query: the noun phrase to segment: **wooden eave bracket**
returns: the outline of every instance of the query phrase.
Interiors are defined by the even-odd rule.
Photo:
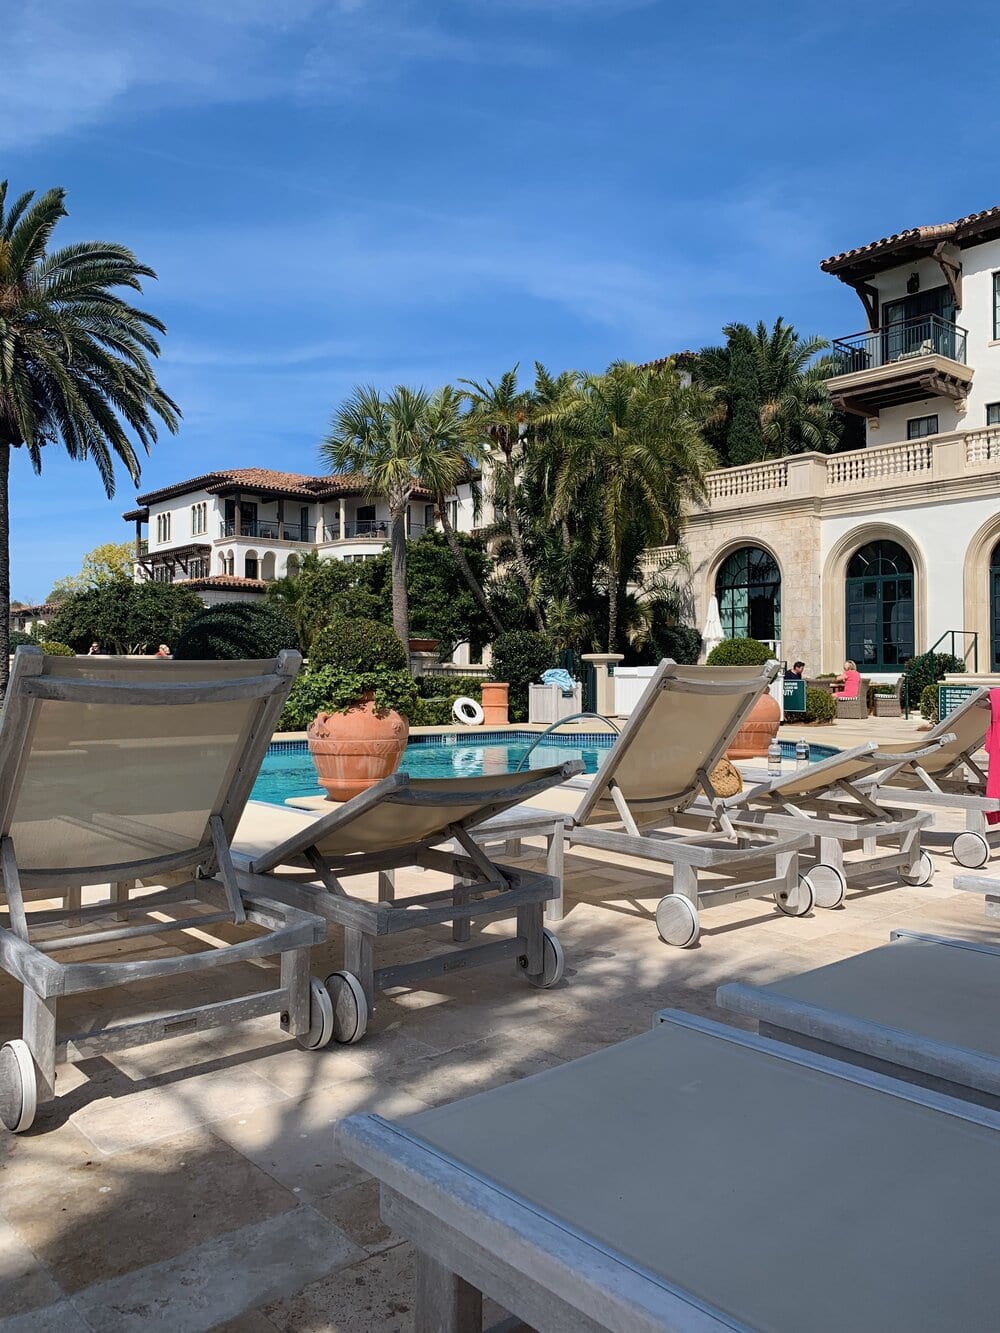
[[[955,249],[946,242],[940,242],[933,251],[933,257],[940,267],[949,287],[956,310],[962,309],[962,266],[960,261],[948,251]]]

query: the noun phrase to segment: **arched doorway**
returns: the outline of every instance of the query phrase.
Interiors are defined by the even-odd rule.
[[[724,635],[729,638],[748,637],[775,644],[781,639],[781,575],[774,557],[763,548],[747,546],[732,552],[723,562],[716,577],[715,588]]]
[[[846,589],[846,657],[855,661],[860,669],[891,671],[900,668],[915,654],[914,614],[914,568],[912,558],[902,546],[892,540],[876,540],[861,546],[852,556],[847,566]]]

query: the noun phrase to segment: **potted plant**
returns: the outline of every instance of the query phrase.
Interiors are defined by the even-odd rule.
[[[756,701],[750,713],[727,751],[727,757],[732,760],[766,755],[771,742],[777,734],[781,715],[780,706],[769,692],[764,691]],[[765,644],[752,638],[735,638],[721,641],[709,653],[705,664],[712,666],[764,665],[773,659],[773,651]]]
[[[309,675],[315,677],[325,704],[308,727],[308,744],[319,779],[330,800],[343,801],[353,798],[396,770],[408,741],[409,721],[417,696],[416,684],[408,670],[406,649],[392,629],[372,620],[337,617],[315,635],[310,650]]]

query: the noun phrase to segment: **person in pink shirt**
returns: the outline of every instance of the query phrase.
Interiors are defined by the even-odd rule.
[[[859,695],[861,680],[861,676],[854,661],[848,659],[844,664],[842,686],[834,691],[834,698],[856,699]]]

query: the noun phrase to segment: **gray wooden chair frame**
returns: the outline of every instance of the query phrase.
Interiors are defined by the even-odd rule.
[[[23,647],[17,651],[0,723],[0,865],[6,910],[0,918],[0,966],[23,987],[23,1037],[0,1049],[0,1121],[13,1131],[29,1128],[37,1105],[53,1099],[56,1063],[70,1062],[271,1013],[281,1014],[281,1027],[294,1037],[305,1038],[312,1026],[309,948],[324,937],[324,924],[316,917],[241,886],[232,862],[230,842],[301,660],[297,653],[283,652],[275,662],[246,663],[246,676],[211,680],[213,663],[203,663],[207,680],[171,680],[173,664],[130,659],[104,664],[108,676],[95,679],[93,662],[79,658],[79,680],[69,659],[43,657],[38,649]],[[202,839],[191,848],[114,864],[41,868],[20,864],[12,828],[17,822],[18,795],[31,754],[36,708],[45,700],[122,707],[256,701],[236,756],[235,777],[208,814]],[[59,998],[151,979],[202,974],[211,969],[275,955],[281,958],[279,986],[237,998],[180,1009],[138,1022],[98,1026],[78,1035],[56,1032]],[[128,961],[59,961],[59,951],[147,938],[154,944],[170,933],[222,923],[253,926],[265,933],[222,947],[171,957],[130,957]],[[109,899],[81,907],[81,886],[110,884]],[[28,912],[26,901],[62,897],[63,908]],[[130,902],[130,892],[141,882],[168,886]],[[37,937],[40,927],[65,927],[45,940]],[[165,909],[182,915],[166,920],[156,918]]]
[[[759,698],[782,669],[776,661],[759,668],[714,668],[681,666],[668,659],[661,662],[615,743],[607,754],[567,828],[568,842],[672,866],[672,888],[656,908],[656,926],[663,941],[681,947],[692,947],[700,936],[700,913],[704,908],[750,899],[773,897],[779,909],[790,916],[805,916],[813,909],[814,891],[808,877],[799,873],[798,854],[812,842],[807,831],[741,830],[733,823],[724,800],[715,791],[710,776]],[[661,691],[675,692],[694,701],[701,697],[732,700],[728,718],[712,738],[694,777],[685,774],[673,785],[668,764],[664,764],[664,794],[649,802],[629,800],[615,775],[633,745],[651,742],[650,714]],[[593,827],[588,824],[603,800],[613,802],[622,828]],[[704,831],[693,834],[679,832],[693,823]],[[703,871],[716,876],[709,884],[698,880]],[[702,814],[694,807],[702,796],[708,803]]]
[[[531,772],[515,785],[497,783],[496,790],[437,789],[445,784],[411,780],[405,772],[392,775],[328,815],[319,818],[261,856],[235,855],[244,881],[254,889],[324,918],[344,932],[343,969],[325,980],[335,1000],[335,1040],[351,1043],[363,1037],[378,992],[458,969],[514,958],[529,983],[546,988],[557,983],[563,972],[563,952],[556,935],[544,928],[544,906],[560,897],[561,885],[553,875],[512,868],[491,860],[476,840],[476,829],[490,819],[554,787],[583,771],[582,762],[575,761]],[[376,851],[337,854],[328,844],[376,807],[441,808],[441,819],[427,836]],[[513,919],[517,921],[514,935],[381,968],[375,967],[375,944],[381,938],[436,925],[451,924],[453,942],[468,943],[472,920]],[[452,879],[450,888],[396,898],[394,871],[409,867],[439,871]],[[371,871],[378,873],[378,902],[350,894],[342,881]],[[456,843],[464,854],[442,847]],[[462,810],[458,817],[449,816],[449,808]]]
[[[995,1286],[988,1255],[997,1216],[995,1181],[1000,1164],[1000,1114],[689,1014],[664,1010],[654,1031],[527,1079],[394,1123],[370,1112],[343,1119],[334,1132],[345,1155],[379,1181],[382,1220],[417,1249],[414,1333],[478,1333],[486,1297],[514,1316],[496,1329],[527,1326],[553,1333],[745,1333],[765,1327],[790,1333],[816,1328],[885,1333],[948,1327],[986,1329],[995,1323]],[[566,1128],[555,1157],[537,1127],[545,1113]],[[865,1207],[872,1174],[888,1155],[897,1166],[881,1178],[876,1206]],[[851,1217],[852,1244],[845,1248],[838,1207]],[[700,1090],[705,1070],[713,1080],[713,1098]],[[701,1152],[688,1151],[696,1135]]]
[[[829,784],[810,792],[790,793],[799,776],[797,772],[755,783],[724,801],[730,817],[738,827],[767,827],[782,830],[808,830],[814,841],[815,862],[808,871],[819,907],[834,908],[841,906],[847,886],[893,870],[906,883],[924,887],[932,878],[935,866],[921,846],[921,832],[932,820],[929,811],[908,812],[883,803],[862,785],[891,764],[915,763],[940,749],[952,737],[946,735],[922,747],[903,752],[881,752],[876,742],[868,742],[810,765],[807,771],[810,780],[829,774]],[[864,859],[845,861],[845,848],[861,847]]]

